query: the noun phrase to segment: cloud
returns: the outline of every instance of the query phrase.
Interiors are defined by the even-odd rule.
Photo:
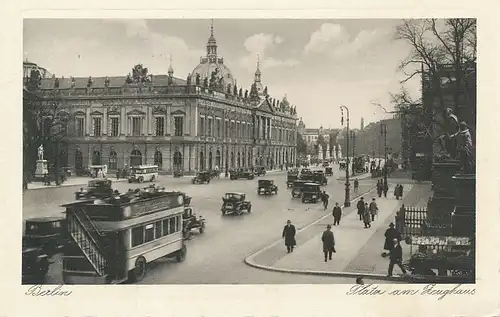
[[[240,59],[240,65],[250,71],[255,70],[257,61],[257,55],[259,56],[261,69],[284,66],[287,67],[291,67],[300,64],[298,60],[290,58],[289,59],[281,60],[267,56],[269,51],[270,50],[284,42],[283,38],[274,34],[258,33],[260,34],[255,34],[247,38],[244,42],[244,46],[249,54],[241,58]]]
[[[362,51],[388,40],[392,31],[388,29],[378,29],[362,30],[353,38],[345,28],[338,24],[324,23],[319,29],[312,34],[309,41],[304,48],[304,54],[321,53],[325,53],[333,57],[337,57],[354,56]]]

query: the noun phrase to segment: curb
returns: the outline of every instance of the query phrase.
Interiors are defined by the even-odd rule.
[[[65,187],[79,186],[83,186],[87,185],[87,183],[69,184],[66,183],[58,186],[56,185],[52,185],[43,187],[29,188],[24,191],[28,191],[41,190],[51,189],[55,189]],[[126,179],[122,179],[116,180],[116,179],[111,181],[114,183],[117,182],[124,182],[128,180]]]
[[[268,271],[292,274],[294,274],[324,276],[339,277],[352,277],[350,278],[362,277],[376,280],[393,281],[402,281],[402,277],[391,277],[381,274],[356,273],[350,272],[340,272],[307,270],[289,269],[283,269],[256,263],[256,262],[252,259],[282,242],[282,238],[256,252],[248,256],[244,259],[244,263],[252,267]],[[299,233],[329,217],[330,213],[308,224],[296,232]],[[359,197],[375,190],[375,187],[358,195],[350,201],[352,203]]]

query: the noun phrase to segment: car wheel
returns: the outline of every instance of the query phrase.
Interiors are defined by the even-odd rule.
[[[249,214],[250,213],[251,213],[252,206],[250,205],[249,205],[247,210]]]
[[[143,177],[139,177],[138,181],[139,183],[143,183],[144,180]]]
[[[225,210],[222,210],[221,212],[223,216],[226,214]]]
[[[141,257],[138,257],[135,263],[135,268],[130,271],[129,272],[129,280],[132,282],[136,282],[140,281],[145,277],[147,268],[147,263],[144,257],[140,256]]]
[[[132,183],[132,181],[130,180],[128,180],[128,183]]]
[[[178,262],[183,262],[185,260],[187,252],[187,249],[185,245],[183,245],[181,249],[178,252],[177,250],[176,258]]]

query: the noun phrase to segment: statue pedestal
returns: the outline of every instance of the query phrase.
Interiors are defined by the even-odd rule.
[[[46,173],[47,175],[48,173],[48,161],[46,160],[37,160],[36,162],[35,179],[43,179]]]
[[[460,174],[453,177],[455,184],[456,192],[455,207],[452,214],[452,235],[457,236],[469,236],[467,237],[475,236],[475,220],[476,216],[475,209],[475,174]]]

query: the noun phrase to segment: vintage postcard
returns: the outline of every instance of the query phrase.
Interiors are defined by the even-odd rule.
[[[17,77],[23,97],[17,96],[21,122],[7,122],[14,127],[22,126],[20,169],[14,176],[22,180],[22,203],[16,237],[9,240],[19,246],[11,255],[19,260],[17,282],[12,295],[25,305],[6,316],[110,316],[332,316],[338,304],[344,315],[385,316],[396,309],[404,315],[483,316],[496,310],[498,252],[487,231],[496,229],[482,217],[492,217],[498,184],[481,181],[486,169],[498,180],[498,172],[481,165],[490,154],[480,136],[488,138],[488,105],[477,106],[489,84],[477,76],[490,66],[481,65],[486,34],[479,35],[482,19],[463,12],[429,18],[353,16],[296,17],[280,13],[264,19],[256,15],[224,15],[196,12],[178,17],[165,13],[133,15],[124,12],[80,16],[53,12],[19,12],[22,70]],[[68,308],[78,302],[89,302],[75,310]],[[481,194],[479,185],[491,187]]]

